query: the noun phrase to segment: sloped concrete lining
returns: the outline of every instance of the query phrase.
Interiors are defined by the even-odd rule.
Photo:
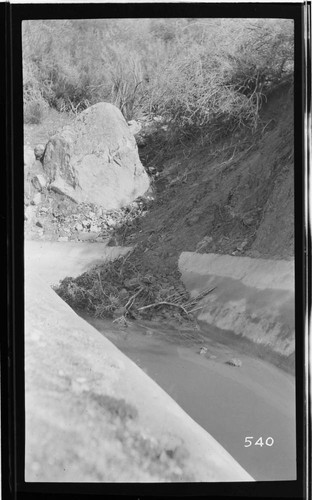
[[[178,406],[171,397],[110,342],[74,312],[34,271],[27,268],[26,274],[25,390],[26,404],[26,481],[73,482],[95,481],[116,482],[226,481],[252,481],[251,476],[201,427]]]
[[[284,356],[292,356],[295,350],[294,280],[294,261],[289,261],[257,259],[237,256],[183,252],[179,260],[179,265],[185,285],[195,295],[205,289],[216,288],[202,300],[203,308],[198,315],[198,319],[222,329],[234,331],[235,334],[244,336],[256,343],[264,345],[273,351]]]
[[[36,272],[49,284],[56,284],[66,277],[77,277],[94,266],[102,263],[107,260],[111,260],[128,253],[131,247],[110,247],[105,243],[67,242],[29,241],[25,241],[25,264]]]

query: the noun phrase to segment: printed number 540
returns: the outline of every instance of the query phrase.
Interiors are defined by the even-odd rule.
[[[261,447],[265,445],[270,447],[273,446],[274,442],[274,439],[271,437],[267,437],[264,442],[263,437],[259,437],[255,442],[253,440],[256,438],[252,437],[245,437],[245,442],[244,447],[249,447],[253,445],[255,446],[259,446]]]

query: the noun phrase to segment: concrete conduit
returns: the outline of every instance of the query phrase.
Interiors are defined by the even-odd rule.
[[[49,286],[68,275],[76,276],[96,263],[124,253],[129,249],[111,249],[102,244],[32,242],[25,243],[25,286],[26,290],[25,313],[25,391],[26,413],[26,456],[25,481],[47,482],[144,482],[199,481],[203,482],[252,481],[251,477],[216,440],[183,411],[177,403],[136,365],[96,330],[76,314]]]
[[[293,355],[295,350],[294,280],[294,261],[258,259],[226,255],[208,254],[199,254],[191,252],[182,252],[179,261],[179,266],[184,283],[193,296],[206,289],[214,289],[201,301],[203,306],[198,315],[199,320],[224,330],[230,330],[236,334],[241,335],[256,343],[267,347],[274,352],[287,357]]]

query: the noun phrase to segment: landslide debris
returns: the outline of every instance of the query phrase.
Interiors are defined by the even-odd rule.
[[[149,320],[159,318],[181,322],[194,322],[195,318],[194,313],[198,308],[198,302],[214,289],[203,290],[196,298],[191,298],[180,279],[179,271],[175,268],[170,274],[162,273],[157,275],[150,272],[141,264],[140,253],[140,248],[136,248],[125,256],[98,266],[76,278],[66,277],[55,289],[59,296],[74,309],[86,311],[98,317],[105,317],[112,318],[122,326],[127,326],[127,320],[141,318]]]
[[[123,234],[127,233],[129,238],[130,233],[134,231],[138,218],[144,217],[147,212],[147,207],[152,197],[144,198],[139,198],[135,201],[120,209],[110,210],[105,210],[99,205],[92,203],[83,203],[77,204],[65,195],[53,192],[47,188],[43,188],[29,196],[25,195],[25,236],[29,239],[55,241],[83,241],[96,242],[107,241],[112,239],[117,228],[122,227]]]
[[[61,229],[70,228],[69,238],[79,239],[80,234],[90,234],[90,241],[98,241],[98,237],[109,240],[110,245],[133,246],[132,254],[101,266],[75,279],[68,277],[60,285],[56,292],[75,309],[82,309],[101,317],[111,317],[124,322],[138,317],[172,319],[180,321],[193,321],[198,303],[190,303],[190,297],[181,281],[178,266],[178,259],[181,251],[189,251],[238,255],[276,259],[292,259],[294,242],[293,143],[293,105],[292,86],[286,85],[272,93],[263,109],[257,131],[244,131],[225,137],[217,143],[203,142],[194,139],[186,144],[177,144],[173,147],[165,138],[164,131],[154,133],[140,151],[142,162],[156,173],[153,180],[153,196],[136,200],[132,206],[100,215],[99,207],[77,205],[71,214],[67,207],[63,216],[52,210],[56,226]],[[93,240],[92,225],[102,229]],[[42,232],[43,227],[37,226],[36,231]],[[107,222],[112,219],[113,225]],[[41,217],[40,222],[45,227]]]

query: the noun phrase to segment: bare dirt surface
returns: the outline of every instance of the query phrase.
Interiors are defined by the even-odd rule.
[[[294,232],[293,160],[293,101],[289,87],[275,92],[269,99],[263,110],[263,127],[257,134],[229,137],[214,147],[208,144],[191,144],[189,148],[181,146],[170,151],[160,147],[157,154],[150,160],[160,172],[156,185],[157,199],[148,214],[142,221],[135,242],[142,242],[148,250],[147,255],[143,255],[143,260],[157,272],[165,267],[168,271],[175,265],[178,254],[183,251],[244,255],[255,257],[284,259],[293,258]]]

